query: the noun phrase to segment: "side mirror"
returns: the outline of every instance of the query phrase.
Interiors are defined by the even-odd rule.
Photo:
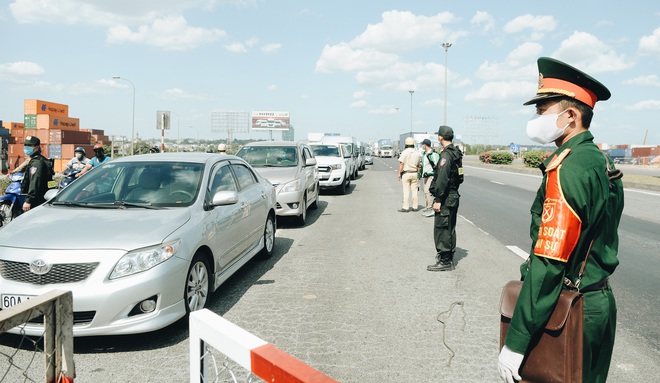
[[[316,158],[307,158],[305,162],[305,166],[313,166],[317,165],[317,161]]]
[[[47,201],[51,199],[56,196],[59,192],[61,190],[57,189],[51,189],[47,190],[44,196],[45,200]]]
[[[237,192],[233,191],[218,191],[213,195],[212,202],[212,206],[219,206],[230,205],[238,203],[238,196]]]

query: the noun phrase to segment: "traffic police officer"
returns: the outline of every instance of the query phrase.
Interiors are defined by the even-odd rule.
[[[531,140],[544,144],[554,142],[558,148],[541,166],[543,179],[531,208],[532,219],[530,231],[533,247],[528,261],[521,266],[523,285],[498,362],[498,367],[503,380],[513,383],[514,379],[520,380],[519,369],[532,341],[544,328],[563,288],[578,288],[584,295],[583,378],[583,382],[606,382],[615,337],[616,305],[608,279],[619,263],[617,256],[618,244],[617,230],[623,207],[623,188],[621,180],[614,176],[614,165],[593,142],[594,138],[589,130],[595,102],[610,99],[610,91],[599,82],[576,68],[553,58],[538,58],[539,84],[536,96],[523,105],[536,104],[536,115],[528,122],[527,133]],[[580,276],[580,266],[589,252],[584,273]]]
[[[448,271],[454,269],[453,260],[456,244],[456,233],[455,229],[460,196],[457,189],[463,180],[462,153],[459,148],[453,145],[454,131],[450,126],[439,126],[438,136],[442,149],[439,160],[436,166],[430,191],[434,198],[432,207],[434,212],[434,238],[436,250],[436,263],[427,267],[428,271]]]
[[[52,186],[52,178],[53,174],[51,165],[48,161],[41,153],[40,139],[35,136],[26,136],[24,143],[24,152],[30,159],[27,165],[27,170],[21,183],[22,192],[26,194],[26,197],[22,207],[23,211],[27,211],[40,205],[45,202],[44,196],[46,192]]]

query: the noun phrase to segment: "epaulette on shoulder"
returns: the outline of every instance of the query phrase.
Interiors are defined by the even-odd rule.
[[[571,149],[567,147],[567,149],[563,151],[560,155],[556,156],[550,163],[545,170],[547,172],[552,170],[559,166],[561,163],[566,157],[570,153]]]

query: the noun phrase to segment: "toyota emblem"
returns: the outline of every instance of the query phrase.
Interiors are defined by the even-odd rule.
[[[35,274],[39,275],[43,275],[49,272],[52,266],[52,265],[43,260],[39,259],[35,260],[33,260],[30,264],[30,271]]]

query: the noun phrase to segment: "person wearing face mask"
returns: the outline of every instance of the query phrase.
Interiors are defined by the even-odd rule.
[[[24,143],[24,153],[29,159],[23,179],[21,183],[21,191],[27,195],[22,207],[23,211],[27,211],[44,203],[45,201],[44,195],[50,186],[49,184],[52,180],[53,172],[49,160],[44,157],[41,153],[40,139],[35,136],[26,136]]]
[[[76,177],[80,177],[95,167],[100,165],[111,160],[110,156],[105,156],[104,151],[103,145],[99,143],[95,144],[93,149],[94,153],[94,157],[87,163],[80,173],[76,173]]]
[[[90,160],[85,156],[86,154],[84,148],[80,147],[76,147],[74,151],[75,155],[71,160],[67,163],[66,168],[71,171],[75,171],[80,172],[88,164]]]
[[[531,208],[531,229],[532,248],[529,258],[520,268],[523,284],[498,361],[498,369],[503,380],[510,383],[521,379],[520,372],[525,355],[548,321],[562,289],[578,290],[584,294],[583,382],[606,382],[615,338],[616,304],[608,279],[618,265],[618,227],[623,208],[624,196],[621,174],[615,170],[613,162],[595,145],[590,127],[595,102],[610,99],[610,91],[594,78],[567,64],[551,58],[541,57],[538,61],[539,76],[537,95],[523,105],[536,105],[536,114],[527,124],[527,134],[533,141],[543,144],[554,142],[558,148],[540,167],[543,173],[543,179]],[[581,273],[581,265],[586,258],[586,267]]]

